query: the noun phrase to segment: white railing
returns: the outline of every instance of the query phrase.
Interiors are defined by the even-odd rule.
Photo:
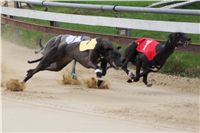
[[[97,26],[116,27],[129,29],[133,29],[148,30],[153,31],[174,32],[180,32],[196,34],[200,34],[200,24],[198,23],[179,22],[159,21],[146,20],[134,19],[120,18],[108,17],[96,16],[80,15],[68,14],[49,12],[40,11],[24,9],[19,9],[7,7],[1,7],[1,14],[4,14],[14,16],[30,18],[37,19],[61,22],[78,24],[89,25]]]

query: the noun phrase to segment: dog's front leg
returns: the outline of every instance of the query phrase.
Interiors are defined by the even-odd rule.
[[[144,83],[147,87],[151,87],[152,85],[152,83],[149,83],[147,80],[148,74],[147,74],[143,76],[143,81]]]
[[[98,63],[95,63],[89,62],[90,65],[89,66],[94,69],[95,69],[96,76],[97,80],[97,87],[99,88],[101,85],[103,81],[103,80],[102,76],[103,78],[102,73],[102,69],[96,64]]]
[[[124,72],[129,76],[129,79],[126,81],[129,83],[133,82],[133,80],[135,76],[130,70],[128,70],[127,66],[129,62],[129,60],[130,59],[127,58],[123,59],[122,63],[123,63],[122,67],[121,67]]]
[[[150,83],[148,83],[147,78],[150,71],[151,70],[146,70],[146,69],[140,74],[141,78],[143,75],[143,80],[144,84],[148,87],[151,87],[153,85]]]
[[[101,65],[102,72],[102,76],[105,76],[107,72],[107,69],[110,69],[108,68],[107,67],[107,63],[108,64],[106,60],[104,59],[102,59],[101,62],[100,66]]]
[[[97,79],[97,87],[99,88],[101,85],[103,81],[102,70],[98,67],[99,68],[95,69],[95,71]]]
[[[140,81],[139,80],[141,75],[140,74],[141,67],[142,65],[142,61],[138,58],[137,57],[136,66],[136,76],[134,78],[134,82]]]

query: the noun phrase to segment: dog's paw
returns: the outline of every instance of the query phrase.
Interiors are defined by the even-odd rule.
[[[152,83],[147,83],[146,85],[147,87],[151,87],[152,85]]]
[[[128,83],[132,83],[134,81],[132,79],[128,79],[127,81]]]
[[[134,82],[140,81],[139,80],[139,78],[134,78]]]
[[[103,80],[98,80],[97,83],[97,87],[100,88],[102,83],[103,83]]]
[[[129,75],[130,79],[134,79],[135,77],[135,75],[131,72],[129,70],[128,77]]]

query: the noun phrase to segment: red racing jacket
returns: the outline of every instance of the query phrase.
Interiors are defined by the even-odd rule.
[[[136,40],[135,41],[136,45],[137,43],[137,47],[136,49],[137,51],[142,53],[146,56],[149,61],[150,61],[155,57],[157,53],[156,52],[156,46],[160,43],[155,40],[150,38],[140,38]]]

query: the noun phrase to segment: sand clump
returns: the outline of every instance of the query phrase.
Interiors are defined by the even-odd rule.
[[[105,89],[109,89],[109,85],[108,81],[103,81],[103,82],[100,87],[97,87],[97,81],[93,76],[92,78],[84,80],[83,81],[88,88],[96,88]],[[73,79],[70,75],[66,74],[63,74],[62,84],[67,85],[81,85],[81,82],[79,80],[75,79]]]
[[[91,79],[88,79],[84,81],[88,88],[96,88],[96,83],[97,85],[96,80],[93,76]]]
[[[78,79],[74,79],[70,76],[67,74],[63,74],[63,78],[62,83],[66,85],[68,84],[69,85],[80,85],[81,83]]]
[[[98,88],[97,85],[97,80],[93,77],[84,81],[87,87],[90,88]],[[108,81],[103,81],[103,82],[99,88],[102,89],[109,89],[109,85]]]
[[[10,80],[6,82],[6,89],[12,91],[23,91],[25,88],[25,84],[18,81],[20,80],[17,79],[10,79]]]

